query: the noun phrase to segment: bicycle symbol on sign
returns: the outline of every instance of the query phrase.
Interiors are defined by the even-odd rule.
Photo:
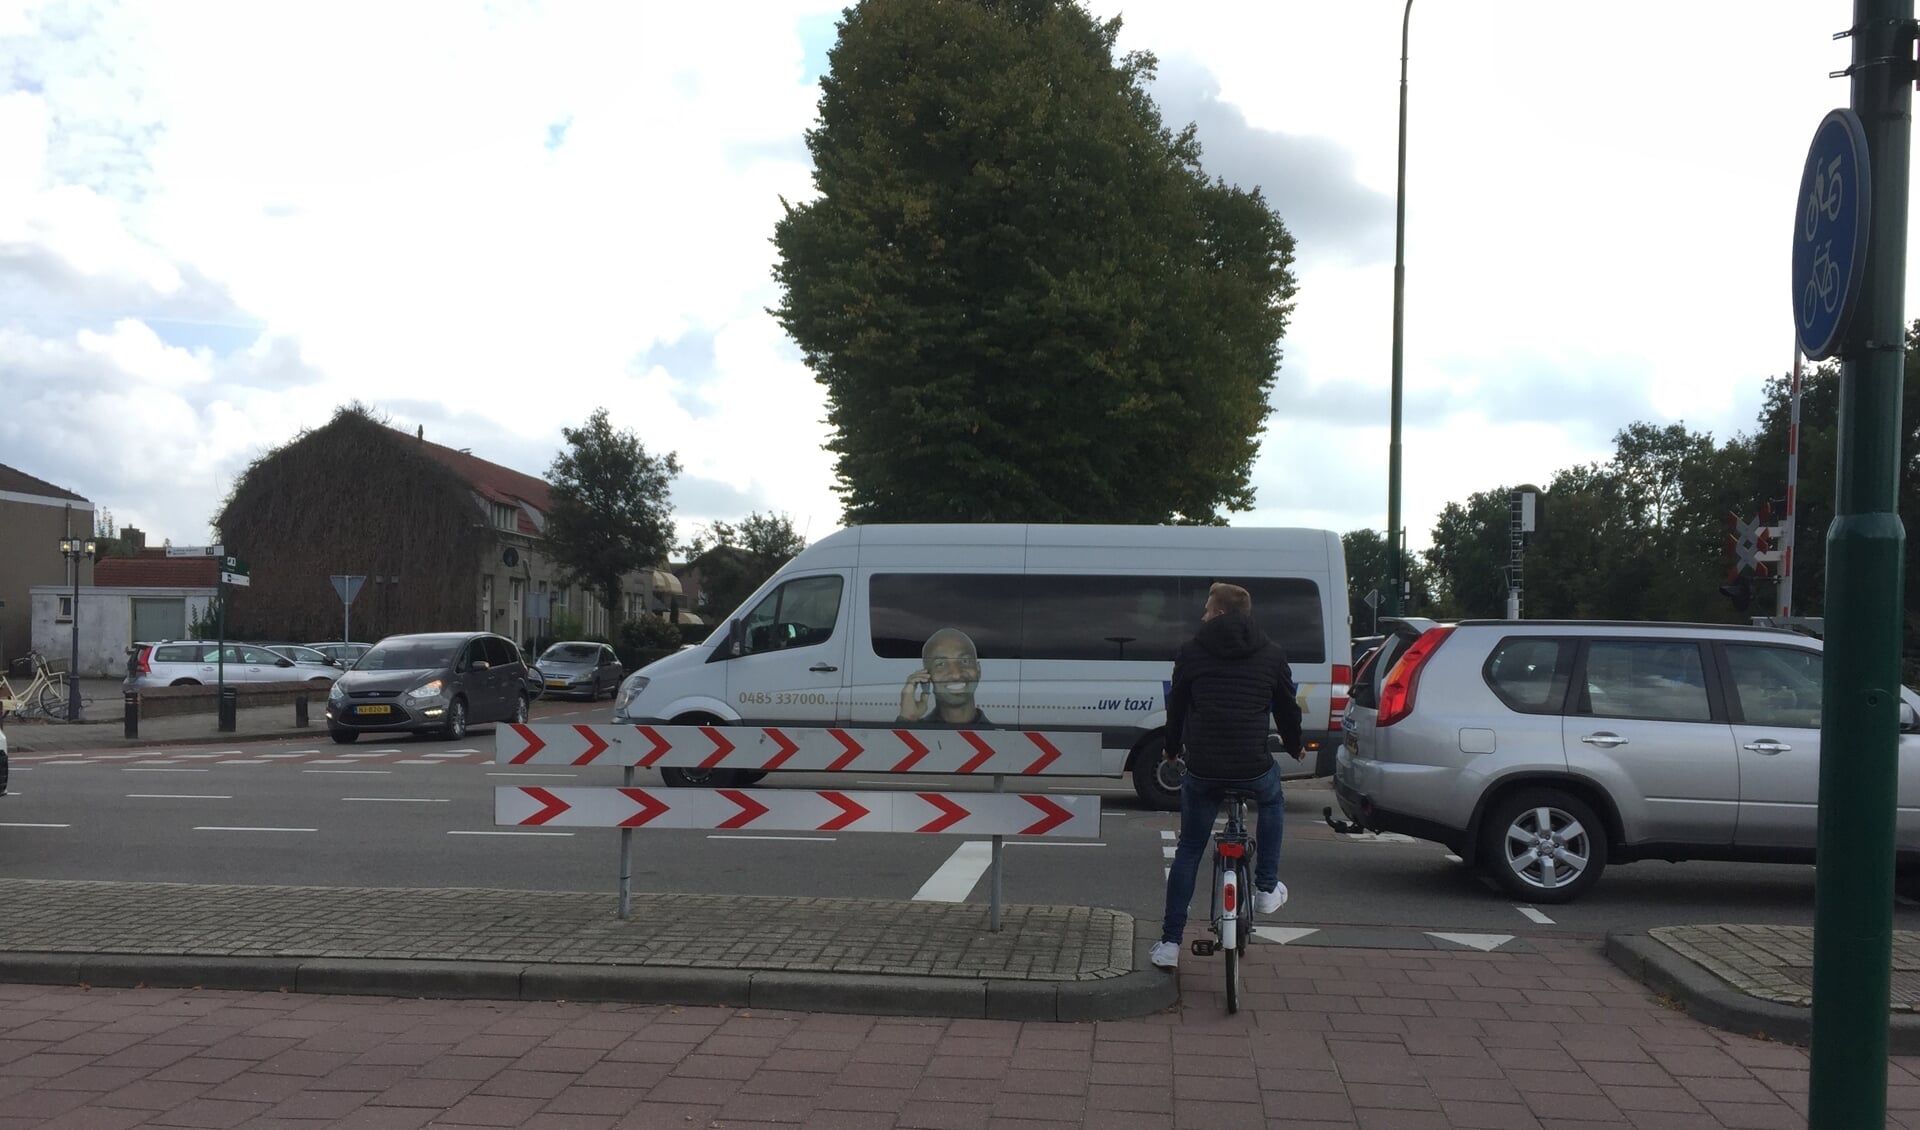
[[[1817,246],[1805,290],[1801,316],[1803,325],[1810,328],[1818,312],[1832,313],[1837,303],[1841,284],[1839,265],[1831,258],[1832,240],[1828,239]],[[1823,174],[1816,174],[1806,204],[1802,237],[1811,242],[1819,230],[1822,215],[1830,222],[1838,219],[1843,205],[1842,194],[1841,157],[1835,156]]]
[[[1840,170],[1843,158],[1836,156],[1831,161],[1824,175],[1816,175],[1813,186],[1808,198],[1804,224],[1804,239],[1811,240],[1818,231],[1820,215],[1824,214],[1829,221],[1838,220],[1842,206],[1842,195],[1843,183]]]

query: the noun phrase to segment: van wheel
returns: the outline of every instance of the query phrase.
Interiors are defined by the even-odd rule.
[[[465,737],[468,723],[466,700],[457,696],[449,705],[446,724],[442,727],[442,736],[449,740],[459,740]]]
[[[1162,755],[1165,747],[1164,735],[1154,735],[1145,740],[1136,753],[1132,776],[1134,788],[1139,798],[1148,808],[1163,811],[1178,811],[1180,807],[1180,788],[1185,775],[1183,766],[1165,761]]]
[[[660,770],[664,784],[670,787],[719,788],[737,788],[749,783],[745,778],[751,775],[748,771],[736,770],[664,767]]]
[[[1550,788],[1523,789],[1500,800],[1488,813],[1483,827],[1480,858],[1496,883],[1508,894],[1523,901],[1554,904],[1570,902],[1597,882],[1604,868],[1608,849],[1606,829],[1595,812],[1584,802],[1564,791]]]

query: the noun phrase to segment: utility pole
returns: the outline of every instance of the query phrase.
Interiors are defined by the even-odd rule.
[[[1834,110],[1815,133],[1796,206],[1793,287],[1797,331],[1808,359],[1841,358],[1835,516],[1828,533],[1820,777],[1808,1126],[1820,1130],[1880,1130],[1885,1118],[1899,725],[1904,529],[1897,510],[1905,349],[1904,296],[1914,59],[1913,0],[1854,0],[1850,111]]]
[[[1407,581],[1403,559],[1405,535],[1402,527],[1402,407],[1403,383],[1404,257],[1407,107],[1407,50],[1412,0],[1406,0],[1403,22],[1399,113],[1398,170],[1396,205],[1396,256],[1395,260],[1391,374],[1388,527],[1387,538],[1389,554],[1388,589],[1385,599],[1387,614],[1397,616],[1403,612],[1403,595]]]

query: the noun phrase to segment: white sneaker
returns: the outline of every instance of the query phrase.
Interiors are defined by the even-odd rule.
[[[1150,959],[1153,965],[1165,969],[1173,969],[1177,968],[1180,949],[1179,943],[1163,941],[1155,944],[1151,952]]]
[[[1284,882],[1277,882],[1273,891],[1260,891],[1256,893],[1255,905],[1256,913],[1260,915],[1268,915],[1276,912],[1288,902],[1289,892]]]

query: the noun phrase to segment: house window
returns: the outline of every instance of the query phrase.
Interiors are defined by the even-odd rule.
[[[513,530],[517,528],[517,511],[515,507],[504,503],[495,502],[491,504],[493,525],[497,528],[505,530]]]
[[[69,595],[62,595],[57,598],[56,622],[66,623],[73,621],[73,598]]]

